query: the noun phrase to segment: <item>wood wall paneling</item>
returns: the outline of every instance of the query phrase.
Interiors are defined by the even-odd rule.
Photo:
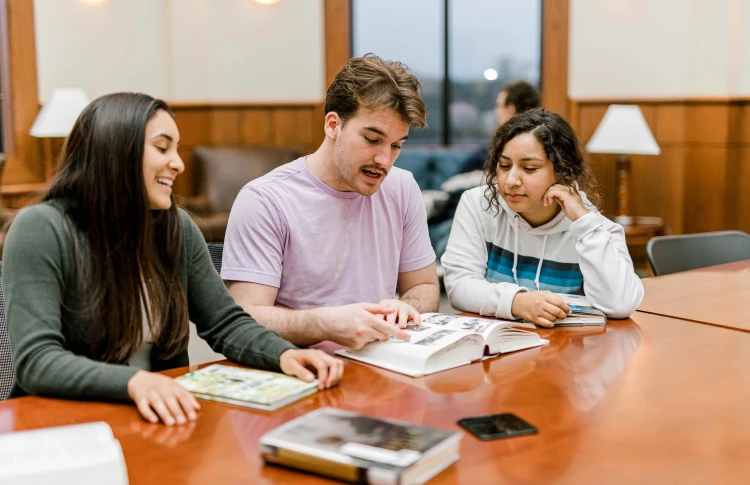
[[[682,144],[686,139],[686,135],[687,105],[680,103],[669,103],[665,104],[656,104],[656,117],[655,124],[650,126],[657,141],[662,146],[668,144]]]
[[[272,139],[272,110],[260,108],[262,109],[248,109],[243,111],[240,123],[240,138],[243,144],[252,145],[268,145]]]
[[[568,84],[568,50],[569,0],[542,0],[542,71],[541,75],[542,103],[545,108],[558,113],[567,119],[569,115]]]
[[[233,108],[216,108],[210,110],[210,139],[211,145],[236,145],[240,143],[240,110]]]
[[[313,152],[322,141],[323,107],[319,104],[292,104],[278,103],[250,104],[234,103],[226,106],[206,104],[175,104],[173,107],[181,137],[180,153],[186,168],[175,184],[175,193],[184,196],[197,195],[199,184],[198,175],[193,159],[193,149],[200,145],[221,146],[296,146],[305,154]]]
[[[209,144],[211,141],[211,132],[209,128],[211,125],[211,110],[202,107],[196,108],[183,108],[179,106],[171,106],[175,112],[175,120],[180,131],[181,145],[198,145]]]
[[[737,221],[737,229],[745,232],[750,233],[750,148],[748,146],[737,149],[739,153],[737,157],[738,164],[737,175],[737,203],[736,201],[737,211],[736,215]]]
[[[39,110],[37,81],[33,2],[29,0],[5,0],[8,28],[8,40],[11,108],[13,141],[13,151],[9,153],[3,176],[3,185],[26,184],[40,182],[44,180],[44,164],[42,159],[40,139],[32,138],[29,132]]]
[[[325,71],[326,87],[329,86],[338,72],[351,57],[350,20],[350,15],[351,7],[350,0],[324,0],[324,27],[325,49]]]
[[[729,141],[729,104],[724,102],[719,103],[697,103],[688,105],[686,111],[686,132],[685,141],[689,143],[711,143],[724,144]]]
[[[724,147],[704,147],[695,146],[686,148],[685,199],[684,197],[685,214],[684,229],[686,233],[691,233],[713,231],[728,229],[725,218],[727,213],[726,201],[728,186],[726,178],[728,159],[728,149]]]

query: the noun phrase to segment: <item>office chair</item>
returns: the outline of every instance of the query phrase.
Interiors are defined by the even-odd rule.
[[[2,275],[2,263],[0,260],[0,401],[7,399],[14,379],[14,369],[11,356],[10,345],[7,329],[7,323],[1,277]]]
[[[222,263],[223,249],[223,244],[215,243],[208,243],[207,245],[210,255],[213,264],[216,271],[220,274],[221,270]]]
[[[750,235],[740,231],[722,231],[707,233],[654,237],[647,244],[647,256],[655,276],[663,275],[732,262],[750,259]]]

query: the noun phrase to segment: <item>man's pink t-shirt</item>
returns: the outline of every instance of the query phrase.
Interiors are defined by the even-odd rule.
[[[429,242],[425,208],[419,188],[410,172],[393,167],[375,194],[368,197],[352,192],[339,192],[326,185],[308,170],[303,157],[250,182],[242,188],[231,210],[225,241],[221,274],[224,280],[257,283],[279,288],[276,304],[295,309],[341,305],[359,302],[378,302],[383,299],[395,297],[398,274],[423,268],[434,262],[435,254]]]

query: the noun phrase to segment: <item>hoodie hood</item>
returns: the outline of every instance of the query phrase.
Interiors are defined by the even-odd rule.
[[[535,275],[533,282],[537,290],[541,289],[540,277],[543,266],[548,237],[553,234],[562,233],[568,231],[572,221],[566,217],[562,210],[550,221],[540,226],[533,227],[519,214],[509,208],[501,196],[498,199],[501,210],[506,214],[507,218],[502,217],[497,218],[498,224],[505,224],[509,225],[513,234],[513,265],[511,270],[515,284],[521,286],[518,276],[519,237],[521,232],[529,236],[538,236],[542,237],[541,251],[538,255],[538,262]],[[585,207],[591,211],[594,207],[585,194],[576,188]]]

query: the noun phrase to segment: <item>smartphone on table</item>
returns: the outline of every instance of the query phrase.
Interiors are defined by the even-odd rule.
[[[538,433],[538,429],[534,426],[512,413],[496,414],[466,418],[458,420],[457,424],[476,437],[481,440],[488,440],[518,436],[534,434]]]

